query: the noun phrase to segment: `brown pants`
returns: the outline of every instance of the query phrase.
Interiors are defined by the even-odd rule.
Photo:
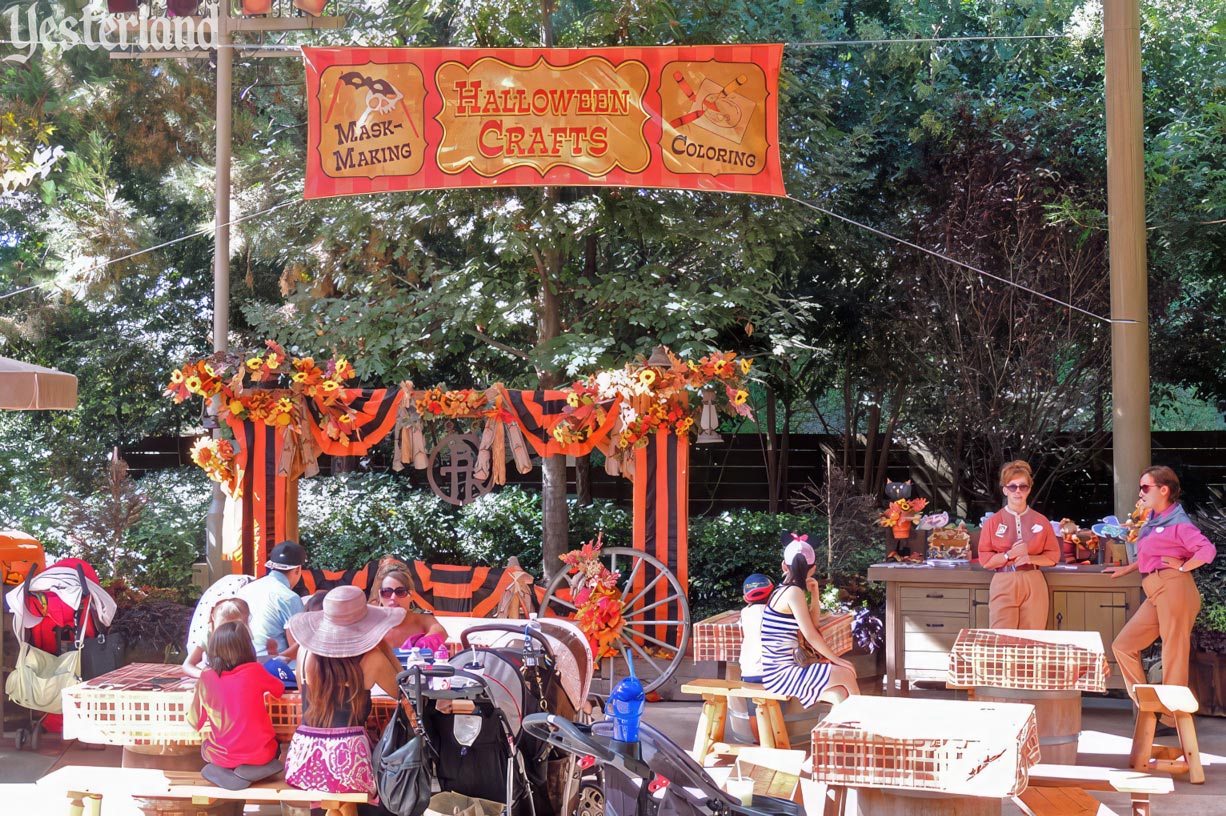
[[[1047,585],[1042,573],[1037,570],[1016,572],[997,572],[991,580],[989,599],[989,625],[991,629],[1019,629],[1046,630],[1049,610],[1049,597]]]
[[[1133,686],[1147,682],[1139,654],[1160,637],[1162,641],[1162,667],[1164,684],[1188,686],[1190,637],[1194,622],[1201,607],[1201,599],[1191,573],[1170,569],[1151,573],[1143,578],[1142,587],[1147,597],[1136,613],[1118,634],[1111,645],[1129,694]]]

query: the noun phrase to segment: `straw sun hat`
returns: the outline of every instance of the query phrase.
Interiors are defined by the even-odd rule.
[[[406,612],[401,607],[383,608],[368,605],[365,593],[354,585],[344,585],[330,590],[323,599],[323,611],[298,613],[289,620],[289,629],[294,639],[313,654],[325,657],[343,658],[364,654],[377,646],[387,633],[404,619]]]

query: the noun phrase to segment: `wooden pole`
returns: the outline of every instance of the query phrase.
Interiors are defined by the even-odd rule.
[[[213,347],[215,352],[228,351],[230,230],[232,101],[232,80],[233,58],[230,7],[228,0],[218,3],[218,14],[216,86],[214,281]],[[206,522],[206,555],[211,581],[217,581],[224,573],[223,554],[223,538],[225,497],[220,484],[215,482]],[[249,574],[255,574],[247,553],[243,553],[243,570]],[[222,428],[213,429],[213,438],[222,438]],[[213,404],[215,417],[218,401]]]
[[[1112,366],[1114,501],[1116,515],[1125,519],[1135,504],[1140,474],[1150,463],[1150,395],[1144,166],[1139,0],[1104,0],[1104,28],[1111,319],[1123,322],[1112,323]]]

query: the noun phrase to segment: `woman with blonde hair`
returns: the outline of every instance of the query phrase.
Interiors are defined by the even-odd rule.
[[[1050,604],[1047,584],[1039,568],[1060,562],[1060,547],[1049,519],[1028,506],[1028,499],[1033,483],[1031,468],[1025,461],[1015,460],[1005,464],[1000,470],[1000,484],[1006,505],[984,522],[979,541],[979,560],[982,568],[995,571],[990,585],[989,604],[989,626],[993,629],[1018,629],[1041,630],[1046,628]]]
[[[406,565],[401,562],[392,560],[382,565],[377,572],[370,591],[369,603],[386,608],[397,608],[405,610],[404,620],[386,634],[385,642],[393,648],[428,648],[435,652],[446,643],[447,634],[445,629],[432,614],[418,609],[413,602],[411,595],[411,578]]]

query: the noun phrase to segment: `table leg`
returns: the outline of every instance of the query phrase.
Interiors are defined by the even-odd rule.
[[[86,794],[85,801],[85,816],[100,816],[101,812],[102,795],[97,793]]]
[[[886,681],[885,692],[887,696],[896,696],[900,693],[907,693],[904,660],[904,627],[901,616],[900,589],[896,581],[887,581],[886,602]]]
[[[79,792],[69,791],[68,794],[69,801],[68,816],[83,816],[84,806],[84,794]]]

